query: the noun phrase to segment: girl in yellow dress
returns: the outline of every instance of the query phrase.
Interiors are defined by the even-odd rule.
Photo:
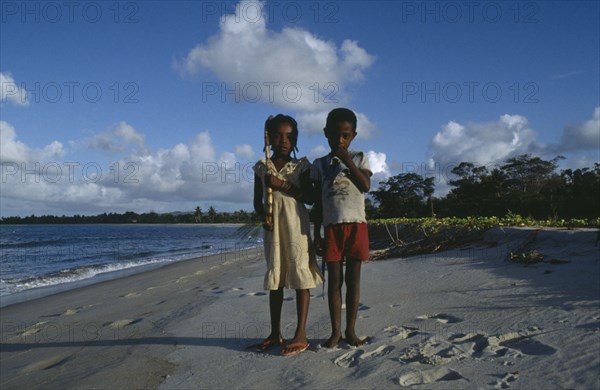
[[[264,288],[269,291],[269,302],[271,322],[271,333],[257,348],[262,352],[278,345],[284,345],[281,353],[286,356],[298,354],[310,347],[306,334],[306,325],[310,298],[309,289],[315,287],[323,281],[316,261],[316,257],[309,231],[310,226],[309,215],[304,203],[313,204],[313,193],[310,178],[310,163],[305,157],[298,159],[295,156],[298,133],[297,122],[291,117],[280,114],[267,120],[266,127],[273,156],[268,160],[261,160],[255,164],[254,208],[257,213],[264,217],[264,249],[267,265],[267,270],[264,280]],[[280,330],[281,313],[283,300],[283,287],[296,290],[297,324],[294,339],[285,344]],[[271,188],[273,195],[273,218],[269,221],[266,217],[266,200],[267,188]]]

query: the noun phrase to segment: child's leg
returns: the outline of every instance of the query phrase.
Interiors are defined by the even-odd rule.
[[[349,345],[358,346],[364,344],[367,339],[360,339],[356,336],[355,329],[355,325],[357,317],[357,313],[360,300],[360,283],[361,261],[357,260],[347,259],[346,272],[346,323],[345,340]]]
[[[281,332],[280,328],[281,316],[283,300],[283,288],[280,288],[276,290],[270,290],[269,297],[269,303],[271,322],[271,332],[267,339],[275,340],[279,340],[281,337]]]
[[[308,289],[301,289],[296,291],[296,296],[297,300],[296,304],[297,308],[297,327],[294,340],[298,341],[306,341],[306,326],[309,306],[310,298],[310,294]]]
[[[332,335],[327,341],[325,346],[328,348],[332,348],[336,346],[341,338],[341,290],[343,278],[343,268],[341,262],[327,262],[328,274],[328,302],[332,331]]]
[[[268,337],[260,343],[256,345],[256,349],[263,352],[268,350],[277,345],[280,345],[283,341],[281,334],[280,326],[283,297],[283,287],[276,290],[270,290],[269,295],[269,303],[271,326],[271,331]]]
[[[308,340],[306,334],[306,326],[309,306],[310,298],[310,294],[308,289],[297,289],[296,292],[297,324],[294,339],[288,342],[288,345],[282,351],[284,354],[299,351],[303,347],[297,345],[293,347],[288,346],[295,343],[307,344]]]

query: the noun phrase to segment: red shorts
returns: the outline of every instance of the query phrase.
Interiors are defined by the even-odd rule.
[[[343,258],[364,261],[369,259],[369,243],[367,223],[342,223],[329,225],[325,227],[324,240],[324,248],[323,259],[327,262],[340,262]]]

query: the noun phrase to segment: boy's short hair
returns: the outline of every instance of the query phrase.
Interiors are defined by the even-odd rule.
[[[336,108],[329,112],[327,117],[325,129],[326,131],[332,127],[339,122],[343,122],[345,121],[351,123],[353,127],[354,132],[356,132],[357,124],[357,118],[354,112],[346,108]]]

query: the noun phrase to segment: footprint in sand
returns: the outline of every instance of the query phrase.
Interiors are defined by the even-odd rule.
[[[132,298],[139,297],[141,294],[137,292],[130,292],[130,293],[120,296],[122,298]]]
[[[410,326],[390,326],[383,328],[384,332],[391,334],[391,338],[393,342],[410,338],[418,334],[418,328]]]
[[[434,319],[441,323],[455,323],[462,322],[462,319],[459,318],[454,316],[442,313],[436,313],[438,314],[430,315],[421,315],[416,318],[419,319]]]
[[[143,320],[140,318],[136,319],[123,319],[103,324],[103,326],[107,326],[114,329],[123,328],[140,322]]]
[[[383,356],[388,354],[395,348],[392,346],[382,345],[372,351],[363,353],[359,357],[360,360],[364,360],[377,357]]]
[[[399,361],[403,363],[411,363],[416,362],[435,366],[449,363],[453,361],[461,360],[466,358],[468,354],[459,347],[445,341],[437,341],[431,338],[420,344],[404,349],[399,357]]]
[[[532,338],[539,333],[528,331],[522,331],[520,332],[511,332],[497,336],[492,336],[488,338],[489,346],[490,350],[501,356],[509,355],[510,356],[518,356],[521,354],[538,356],[541,355],[553,355],[557,350]]]
[[[22,332],[21,331],[20,336],[30,336],[35,334],[41,331],[44,324],[48,323],[48,321],[43,321],[35,324],[27,328]]]
[[[251,292],[253,293],[243,294],[241,295],[243,296],[247,295],[250,296],[261,296],[268,295],[264,292]]]
[[[467,334],[456,334],[449,337],[449,341],[460,346],[460,349],[473,357],[481,357],[485,349],[489,346],[489,342],[487,337],[479,333],[469,333]]]
[[[541,356],[546,356],[551,355],[557,352],[556,349],[531,338],[525,338],[521,339],[516,339],[518,340],[504,342],[499,345],[507,347],[510,349],[518,351],[526,355]]]
[[[459,380],[463,378],[461,374],[446,367],[440,367],[427,370],[414,371],[401,375],[398,380],[401,386],[406,387],[416,385],[430,384],[435,382]]]
[[[74,359],[75,357],[74,355],[70,355],[64,356],[56,356],[36,362],[30,364],[23,368],[21,372],[26,373],[30,373],[36,371],[46,370],[54,368],[64,364]]]
[[[498,381],[490,383],[491,386],[492,384],[495,388],[500,389],[505,389],[510,387],[510,383],[511,383],[517,380],[519,376],[519,372],[514,372],[508,373],[508,372],[503,375],[502,375]]]
[[[364,352],[364,350],[354,350],[345,353],[333,360],[335,364],[340,367],[345,368],[355,367],[358,363],[358,359]]]
[[[55,317],[66,316],[70,316],[78,313],[82,308],[83,307],[78,307],[80,308],[72,309],[68,309],[63,312],[64,313],[58,314],[54,314],[50,315],[42,316],[42,318]]]
[[[61,316],[61,314],[49,314],[51,315],[45,315],[39,317],[41,318],[52,318]]]
[[[176,284],[187,282],[192,276],[191,275],[187,275],[187,276],[180,277],[177,279],[175,281]]]

